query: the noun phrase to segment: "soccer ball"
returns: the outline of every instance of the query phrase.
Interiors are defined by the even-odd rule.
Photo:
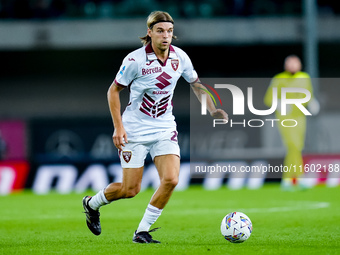
[[[243,213],[239,212],[233,212],[228,214],[227,214],[223,219],[221,223],[221,232],[225,239],[232,243],[240,243],[245,241],[250,237],[252,230],[252,223],[248,216]]]

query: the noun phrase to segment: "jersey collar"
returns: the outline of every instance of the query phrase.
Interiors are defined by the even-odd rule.
[[[145,48],[147,60],[150,61],[156,60],[158,59],[151,46],[151,43],[150,43],[148,44],[147,44]],[[167,58],[172,59],[177,58],[177,55],[173,47],[172,46],[171,44],[169,47],[169,57]]]

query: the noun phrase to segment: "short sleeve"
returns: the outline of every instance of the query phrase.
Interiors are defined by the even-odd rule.
[[[190,59],[188,55],[186,54],[184,54],[184,66],[182,75],[185,80],[189,83],[192,83],[198,80],[198,75],[194,68]]]
[[[125,87],[129,85],[137,76],[138,72],[138,64],[134,58],[132,56],[128,55],[128,56],[124,58],[123,62],[115,78],[115,82],[118,86]]]

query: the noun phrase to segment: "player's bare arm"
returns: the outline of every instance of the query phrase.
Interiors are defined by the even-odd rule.
[[[219,119],[223,119],[228,120],[228,115],[224,110],[220,109],[216,109],[212,100],[210,96],[207,96],[207,108],[210,114],[213,118]],[[201,95],[207,93],[204,91],[208,89],[198,80],[199,81],[190,84],[193,91],[197,97],[200,102],[202,103],[202,99]]]
[[[124,146],[124,142],[126,143],[128,142],[127,138],[127,134],[125,130],[122,122],[121,113],[121,106],[119,94],[122,89],[123,91],[123,88],[118,86],[115,82],[113,82],[108,91],[107,95],[109,106],[110,111],[114,126],[113,141],[114,145],[120,150],[122,150]]]

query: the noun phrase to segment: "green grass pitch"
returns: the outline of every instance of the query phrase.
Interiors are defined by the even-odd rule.
[[[160,240],[162,244],[132,244],[132,236],[142,216],[153,191],[147,190],[142,192],[132,199],[118,201],[101,208],[102,235],[96,237],[87,229],[82,207],[82,197],[86,194],[74,194],[62,195],[53,193],[48,195],[35,195],[30,192],[26,192],[0,197],[0,254],[96,254],[248,254],[340,254],[340,187],[335,188],[319,187],[304,191],[283,192],[277,184],[267,184],[260,190],[250,190],[244,189],[235,191],[224,188],[214,191],[207,191],[198,186],[194,186],[185,191],[175,192],[169,203],[154,226],[162,228],[153,233],[154,238]],[[223,217],[231,211],[241,211],[247,214],[253,222],[253,231],[251,237],[246,242],[239,244],[233,244],[226,241],[220,233],[220,224]],[[88,192],[90,196],[94,192]]]

